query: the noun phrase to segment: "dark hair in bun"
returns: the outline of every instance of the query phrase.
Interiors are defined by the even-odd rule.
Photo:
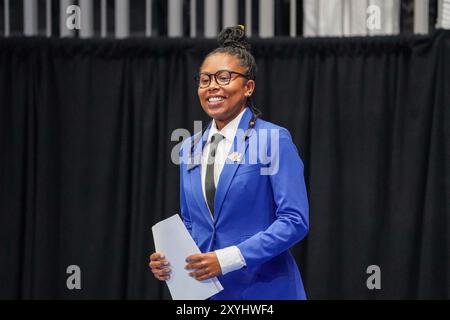
[[[247,40],[244,29],[244,26],[240,25],[239,26],[229,27],[222,30],[219,34],[217,38],[219,45],[219,47],[209,53],[206,57],[210,56],[217,53],[226,53],[237,57],[240,61],[241,66],[247,69],[246,74],[248,77],[248,79],[255,80],[257,70],[257,66],[254,58],[250,51],[251,47]]]
[[[225,29],[220,32],[217,38],[220,47],[236,47],[250,52],[251,47],[250,46],[246,39],[244,29],[241,25],[236,27],[230,27]]]

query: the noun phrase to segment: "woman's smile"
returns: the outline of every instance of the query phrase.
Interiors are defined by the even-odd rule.
[[[207,102],[209,107],[216,107],[222,105],[224,101],[225,103],[226,98],[225,96],[219,95],[212,95],[208,97],[207,96],[206,102]]]

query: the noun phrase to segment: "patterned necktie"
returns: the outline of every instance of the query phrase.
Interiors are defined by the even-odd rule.
[[[224,136],[218,133],[212,135],[210,148],[207,163],[205,182],[205,192],[208,206],[214,218],[214,202],[216,189],[215,185],[214,174],[214,167],[216,151],[218,145],[221,140],[224,139]]]

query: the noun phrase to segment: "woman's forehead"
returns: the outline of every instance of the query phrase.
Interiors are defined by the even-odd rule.
[[[246,70],[240,64],[240,60],[236,56],[224,53],[218,53],[207,57],[204,61],[201,67],[201,72],[214,73],[220,70],[225,70],[236,71],[241,72]]]

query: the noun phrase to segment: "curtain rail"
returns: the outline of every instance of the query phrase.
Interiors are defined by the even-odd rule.
[[[366,21],[369,13],[365,12],[370,5],[381,6],[382,21],[387,25],[385,34],[394,34],[402,31],[399,26],[398,14],[390,11],[398,12],[405,3],[410,3],[411,33],[426,34],[430,32],[430,26],[450,29],[450,0],[270,0],[141,0],[137,1],[127,0],[46,0],[42,2],[35,0],[0,0],[3,4],[3,36],[18,35],[33,36],[37,35],[90,38],[95,36],[108,37],[108,20],[114,25],[114,32],[109,36],[121,38],[137,35],[143,35],[147,37],[160,36],[178,37],[183,36],[214,38],[222,27],[245,23],[247,36],[271,37],[278,36],[335,36],[380,34],[366,29]],[[72,13],[66,10],[72,5],[80,6],[80,30],[73,30],[67,27],[67,20]],[[52,28],[52,19],[59,20],[60,32],[56,35]],[[142,21],[141,31],[131,30],[130,24],[138,23],[134,20]],[[45,30],[39,30],[38,18],[45,15]],[[59,18],[52,16],[52,6],[60,6]],[[13,20],[23,15],[22,30],[17,30],[17,21]],[[438,10],[437,18],[430,13],[431,3]],[[318,8],[313,11],[309,10],[311,4]],[[326,26],[325,33],[320,31],[321,26]],[[45,9],[37,6],[41,3],[45,3]],[[138,14],[142,14],[142,19],[134,19]],[[337,20],[336,12],[343,13]],[[17,10],[23,10],[23,14],[17,14]],[[298,8],[303,8],[303,13],[299,13]],[[100,19],[99,23],[95,25],[95,19]],[[351,31],[352,25],[358,31]],[[38,14],[42,9],[45,14]]]

